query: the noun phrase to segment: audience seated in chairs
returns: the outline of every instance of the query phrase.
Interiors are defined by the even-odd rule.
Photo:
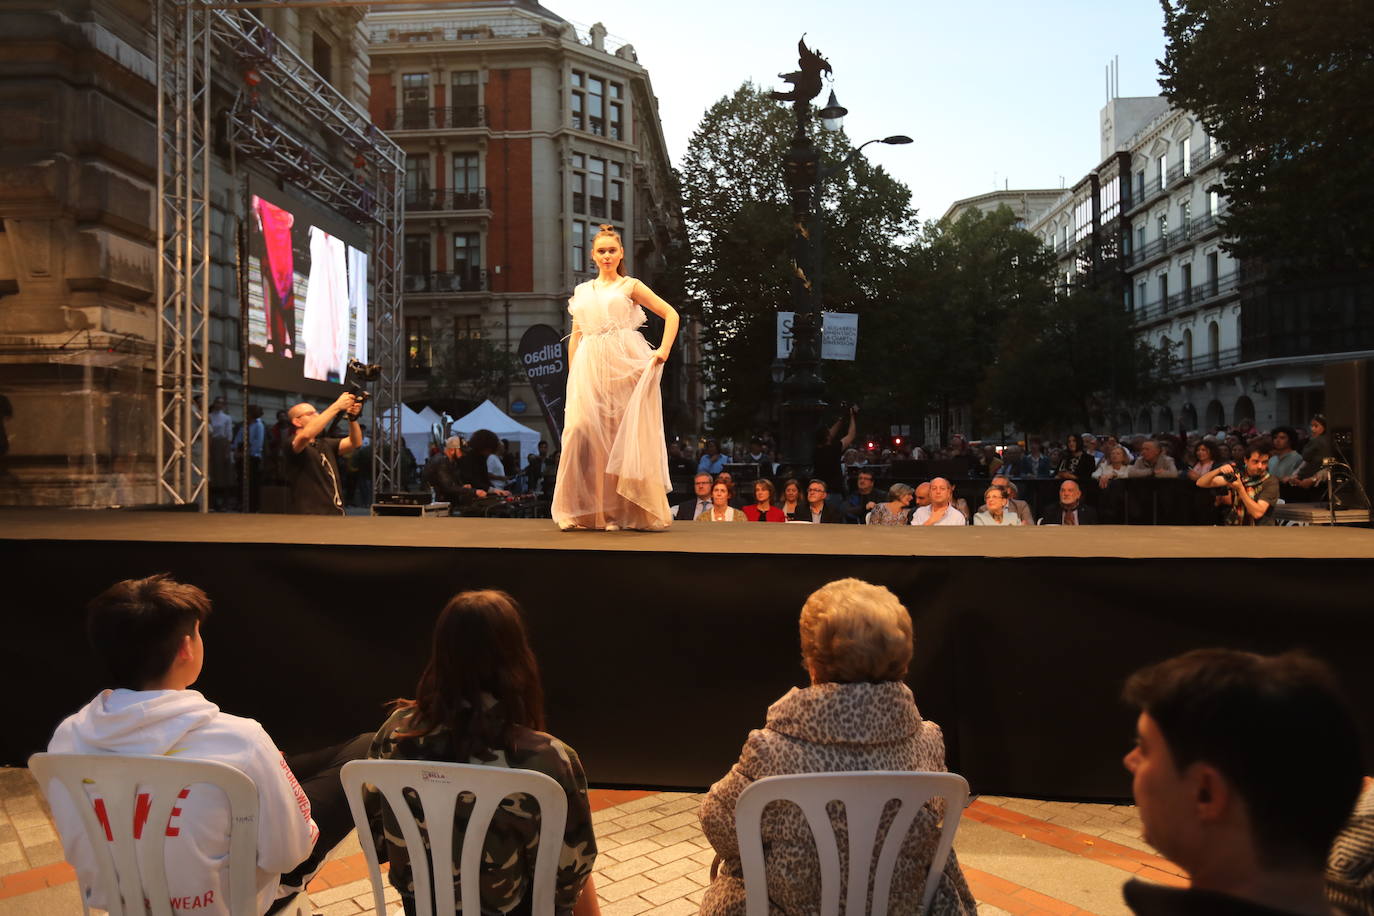
[[[1332,907],[1325,897],[1328,859],[1334,841],[1348,821],[1362,786],[1361,740],[1353,713],[1325,665],[1299,652],[1270,657],[1226,649],[1199,649],[1136,672],[1125,684],[1125,700],[1138,711],[1136,747],[1125,757],[1146,841],[1188,874],[1189,887],[1179,889],[1133,879],[1124,886],[1125,903],[1137,914],[1216,913],[1261,915],[1355,912]],[[1280,745],[1298,751],[1281,753]]]
[[[881,495],[875,491],[875,477],[872,469],[860,469],[855,477],[855,489],[846,498],[844,506],[845,518],[847,522],[863,524],[876,505],[881,501]]]
[[[769,707],[764,728],[750,733],[737,763],[710,790],[699,811],[703,832],[722,861],[700,905],[703,916],[744,913],[745,898],[735,825],[735,801],[752,782],[770,776],[807,772],[888,770],[945,771],[943,735],[938,725],[923,719],[904,680],[912,654],[912,625],[909,613],[887,588],[845,578],[822,587],[808,598],[799,617],[803,661],[812,682],[808,688],[794,688]],[[820,884],[814,840],[804,817],[795,807],[778,805],[766,808],[761,829],[767,859],[770,912],[816,913]],[[889,913],[915,913],[939,836],[940,811],[928,807],[917,816],[904,843],[893,877]],[[932,913],[973,914],[976,906],[952,851],[931,909]]]
[[[711,491],[713,483],[713,478],[709,473],[700,472],[695,475],[693,483],[694,491],[694,498],[684,501],[675,508],[673,517],[677,521],[694,521],[707,511],[711,503]]]
[[[1015,512],[1010,510],[1008,506],[1008,496],[1005,490],[999,486],[989,486],[984,492],[984,507],[974,516],[972,524],[979,526],[1020,527],[1022,522]]]
[[[752,521],[776,522],[781,523],[787,520],[783,510],[773,504],[775,492],[773,485],[768,479],[758,479],[754,484],[755,504],[746,506],[742,510],[747,520]]]
[[[303,889],[323,862],[327,853],[351,831],[352,823],[338,774],[343,764],[363,756],[370,736],[362,735],[345,744],[315,752],[284,757],[257,721],[224,713],[191,686],[199,679],[206,656],[201,628],[212,608],[209,597],[196,586],[180,583],[165,575],[118,582],[92,601],[87,610],[87,636],[110,686],[58,727],[47,749],[54,754],[172,755],[227,764],[246,774],[258,790],[258,828],[257,912],[269,912]],[[191,788],[179,807],[179,829],[166,838],[167,879],[171,897],[202,901],[208,912],[226,913],[229,844],[227,828],[228,804],[222,793],[204,786]],[[63,792],[49,800],[67,860],[74,866],[84,899],[91,905],[106,910],[96,863],[79,813]]]
[[[929,482],[930,505],[918,507],[912,517],[911,526],[961,526],[967,524],[967,519],[961,511],[952,504],[953,490],[950,481],[942,477],[936,477]]]
[[[1083,503],[1083,493],[1077,481],[1066,479],[1061,484],[1058,491],[1058,503],[1047,508],[1040,518],[1040,525],[1095,525],[1099,523],[1097,513],[1094,508]]]
[[[828,500],[827,484],[822,479],[813,479],[807,484],[807,503],[799,509],[793,520],[815,523],[842,523],[844,519],[841,510]]]
[[[1030,525],[1034,523],[1030,506],[1026,501],[1017,498],[1018,490],[1014,482],[1005,476],[998,475],[993,477],[990,482],[991,486],[1001,487],[1008,497],[1007,504],[1008,510],[1014,512],[1020,521],[1020,525]],[[986,504],[979,506],[979,513],[987,508]]]
[[[711,494],[712,502],[711,507],[698,516],[697,522],[743,522],[747,520],[742,510],[737,509],[730,505],[730,490],[727,484],[718,480],[712,486]]]
[[[787,478],[783,484],[780,507],[788,520],[795,520],[800,519],[799,513],[805,505],[802,492],[801,483],[797,478]]]
[[[575,750],[544,731],[543,693],[538,665],[531,649],[518,605],[505,592],[488,590],[461,592],[449,601],[436,622],[429,660],[419,680],[414,700],[402,700],[376,734],[370,758],[437,761],[529,769],[548,775],[567,791],[568,809],[555,893],[555,911],[580,916],[600,913],[592,877],[596,848],[585,774]],[[538,838],[538,822],[525,795],[508,797],[494,815],[483,852],[481,880],[482,912],[509,913],[525,908],[534,866],[533,850]],[[375,838],[390,862],[390,883],[400,892],[407,916],[415,914],[415,889],[409,863],[411,854],[392,813],[375,789],[364,796],[374,825],[379,811],[382,825]],[[461,803],[454,829],[465,826],[472,807]],[[418,821],[425,818],[416,798],[411,807]],[[455,860],[462,843],[454,843]],[[458,861],[451,872],[457,877]]]
[[[885,502],[875,502],[867,517],[867,524],[885,526],[904,526],[909,524],[910,506],[914,498],[914,488],[902,483],[894,483],[889,489],[889,500]]]

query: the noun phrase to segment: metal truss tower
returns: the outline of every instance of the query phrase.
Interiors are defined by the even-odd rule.
[[[326,159],[307,138],[292,136],[250,92],[240,91],[227,117],[227,138],[236,155],[252,159],[273,174],[301,188],[344,217],[372,227],[373,334],[371,351],[384,370],[374,390],[373,471],[376,492],[400,489],[400,391],[403,340],[401,306],[404,152],[372,124],[369,115],[340,93],[275,36],[249,9],[297,4],[203,0],[152,0],[156,31],[157,109],[157,378],[159,501],[208,508],[210,348],[210,108],[215,56],[239,70],[254,69],[277,105],[289,106],[315,128],[341,142],[354,156],[352,171]],[[337,1],[330,6],[366,5]]]

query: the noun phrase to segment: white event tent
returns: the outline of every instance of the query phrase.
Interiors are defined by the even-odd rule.
[[[486,400],[471,412],[456,420],[452,426],[452,431],[467,440],[477,429],[487,429],[494,433],[497,437],[519,443],[518,457],[520,466],[524,467],[528,455],[536,452],[541,437],[538,432],[517,422],[498,407],[490,400]]]

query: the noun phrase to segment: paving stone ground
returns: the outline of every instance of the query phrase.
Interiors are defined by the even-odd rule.
[[[954,845],[983,916],[1088,916],[1125,916],[1120,886],[1133,876],[1168,884],[1183,884],[1181,873],[1144,843],[1134,807],[981,796],[965,810]],[[714,856],[696,821],[701,794],[623,790],[592,790],[599,855],[593,876],[604,916],[682,916],[698,912]],[[78,916],[82,911],[73,872],[64,860],[47,806],[26,769],[0,768],[0,916]],[[308,889],[313,912],[326,916],[375,914],[372,891],[356,836],[343,842]],[[387,888],[388,910],[400,912],[395,892]]]

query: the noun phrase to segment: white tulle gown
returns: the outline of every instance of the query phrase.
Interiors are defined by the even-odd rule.
[[[629,298],[635,279],[626,276],[604,288],[589,280],[577,286],[568,308],[582,334],[569,374],[562,445],[551,512],[559,527],[666,529],[672,520],[666,496],[670,489],[660,393],[662,365],[652,360],[653,349],[638,330],[648,320],[644,310]]]

